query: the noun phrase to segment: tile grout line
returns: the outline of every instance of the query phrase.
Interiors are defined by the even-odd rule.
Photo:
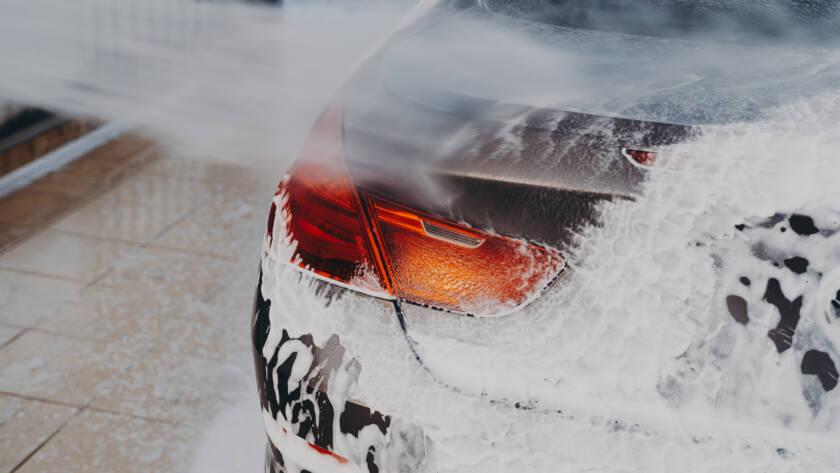
[[[108,268],[98,275],[91,281],[84,284],[80,290],[80,293],[84,293],[91,287],[98,282],[102,280],[106,277],[112,272],[114,268],[112,263]]]
[[[31,327],[26,327],[28,328],[24,328],[19,332],[4,342],[4,343],[0,344],[0,351],[1,351],[23,336],[23,335],[31,329]]]
[[[53,400],[48,399],[35,396],[11,392],[10,391],[0,390],[0,395],[4,395],[30,401],[34,401],[44,403],[52,404],[79,409],[84,408],[84,405],[76,404]]]
[[[38,324],[49,321],[49,317],[40,321],[34,326],[22,328],[26,330],[45,335],[52,335],[67,338],[74,340],[102,343],[102,340],[93,337],[83,336],[75,334],[63,332],[56,330],[43,329],[38,327]]]
[[[75,418],[85,409],[83,408],[78,408],[72,415],[53,432],[41,442],[30,452],[14,467],[8,473],[15,473],[21,468],[39,451],[62,430]]]
[[[71,230],[59,229],[54,229],[53,233],[73,236],[79,238],[86,238],[106,242],[115,243],[127,246],[135,246],[139,244],[139,242],[112,237],[85,233]]]
[[[215,253],[203,251],[186,249],[163,245],[153,245],[152,243],[175,225],[183,222],[183,216],[179,216],[178,219],[147,239],[142,241],[134,241],[111,237],[91,234],[82,233],[77,231],[58,229],[54,230],[54,233],[68,235],[80,238],[86,238],[130,246],[134,249],[139,248],[148,248],[189,255],[202,256],[222,261],[236,261],[235,258],[222,255]],[[74,279],[67,278],[60,276],[48,275],[44,273],[38,273],[36,274],[76,281],[81,281]],[[184,211],[189,213],[192,209]],[[0,268],[7,269],[5,267]]]
[[[51,274],[26,269],[16,268],[8,266],[0,265],[0,270],[19,273],[44,278],[67,282],[71,282],[76,283],[83,286],[86,282],[85,280],[70,278],[69,277]]]
[[[149,242],[145,248],[169,252],[185,254],[189,255],[206,257],[220,261],[233,262],[237,261],[237,258],[225,256],[217,253],[196,250],[192,250],[157,244],[151,244],[155,242]]]
[[[117,410],[91,406],[87,406],[84,408],[91,411],[128,417],[133,419],[151,423],[156,423],[177,426],[186,426],[187,424],[182,422],[174,421],[158,418],[139,415],[134,414]]]
[[[214,196],[211,195],[203,199],[198,203],[186,210],[174,221],[138,245],[141,248],[147,248],[154,242],[175,226],[186,220],[196,210],[207,204]],[[227,185],[222,185],[220,189],[216,194],[220,194],[225,191],[228,187]]]

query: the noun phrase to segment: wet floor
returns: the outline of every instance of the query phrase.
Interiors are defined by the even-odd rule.
[[[211,435],[242,428],[249,444],[237,450],[226,444],[231,455],[251,457],[251,452],[262,452],[261,436],[246,417],[259,414],[249,343],[249,319],[262,233],[274,179],[234,165],[167,154],[149,140],[126,135],[17,192],[0,199],[0,472],[153,471],[193,471],[206,461],[208,447],[219,455],[219,439]]]

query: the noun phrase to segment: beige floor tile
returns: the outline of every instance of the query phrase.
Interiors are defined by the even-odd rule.
[[[0,268],[16,269],[40,273],[85,282],[91,282],[111,267],[119,256],[131,250],[133,246],[128,244],[85,237],[54,231],[42,231],[0,256]]]
[[[161,341],[168,351],[179,357],[193,357],[221,361],[242,362],[249,363],[252,357],[250,335],[250,308],[244,307],[239,310],[208,304],[195,303],[189,306],[184,314],[184,324],[174,331],[168,333]]]
[[[227,184],[240,178],[249,176],[250,172],[246,169],[231,163],[209,159],[201,159],[177,155],[166,155],[149,165],[146,171],[163,176],[176,177],[190,179],[216,184]]]
[[[154,246],[176,249],[214,255],[226,258],[234,259],[250,255],[255,261],[258,257],[270,208],[239,199],[233,193],[225,192],[188,216],[150,244]]]
[[[88,410],[76,416],[20,469],[18,473],[168,473],[187,470],[193,454],[193,445],[199,434],[196,430],[180,426],[134,419],[129,417]]]
[[[105,285],[131,289],[143,295],[170,314],[177,317],[183,309],[183,304],[193,301],[197,302],[206,300],[230,280],[233,263],[229,261],[175,251],[149,248],[144,248],[126,255],[119,260],[114,269],[101,281]]]
[[[53,316],[67,306],[79,300],[82,283],[28,274],[15,271],[0,270],[0,322],[23,327],[29,327],[46,318]]]
[[[173,317],[162,303],[130,288],[114,287],[101,284],[96,284],[86,289],[77,303],[69,305],[54,316],[36,325],[35,330],[95,340],[106,343],[112,351],[124,353],[132,357],[138,357],[184,323],[183,319]]]
[[[116,200],[114,192],[108,192],[63,218],[51,227],[59,230],[83,235],[114,239],[135,243],[145,242],[162,231],[177,220],[181,213],[173,208],[154,206],[131,201],[127,202]]]
[[[77,411],[77,408],[64,406],[0,394],[0,471],[5,472],[9,471],[16,466],[30,453]]]
[[[227,188],[236,192],[241,199],[260,205],[266,205],[270,202],[278,183],[282,179],[283,170],[266,172],[222,161],[206,160],[182,157],[164,156],[143,170],[157,175],[190,179],[215,184],[224,184]]]
[[[217,305],[228,307],[240,308],[244,307],[240,301],[246,301],[245,305],[249,310],[253,301],[254,291],[258,281],[260,265],[259,253],[255,255],[241,255],[238,259],[231,261],[229,268],[229,277],[226,281],[225,285],[213,294],[206,302]]]
[[[237,271],[237,277],[233,278],[230,282],[218,291],[215,292],[212,297],[207,300],[208,303],[226,308],[233,311],[237,314],[246,314],[250,316],[255,295],[255,290],[258,283],[259,274],[258,269],[258,263],[247,264],[245,269]]]
[[[23,331],[24,328],[13,326],[0,324],[0,349],[8,342]]]
[[[277,189],[278,184],[282,177],[281,173],[276,175],[251,175],[242,179],[230,183],[228,191],[242,201],[247,201],[264,208],[267,216],[267,212]]]
[[[131,357],[105,343],[53,334],[48,334],[30,330],[14,341],[0,350],[0,391],[7,392],[76,405],[83,405],[91,400],[94,395],[105,390],[118,373],[132,362]]]
[[[243,369],[246,365],[181,355],[162,344],[158,349],[142,359],[119,378],[113,386],[94,400],[92,407],[128,414],[179,423],[201,424],[211,419],[219,411],[244,396],[253,382],[252,369]]]
[[[57,192],[46,192],[36,191],[25,188],[10,195],[0,199],[0,223],[14,224],[32,226],[40,225],[52,219],[78,204],[80,198]]]
[[[117,200],[124,202],[135,202],[164,208],[176,212],[184,212],[197,207],[222,191],[224,186],[220,184],[207,183],[200,181],[172,177],[151,173],[143,169],[116,185],[110,192]]]

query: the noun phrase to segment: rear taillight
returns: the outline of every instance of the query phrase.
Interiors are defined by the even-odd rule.
[[[280,186],[278,193],[285,196],[285,208],[287,215],[286,230],[295,245],[293,263],[324,277],[378,294],[391,295],[391,291],[374,258],[376,254],[370,246],[372,240],[368,226],[363,218],[361,203],[347,172],[341,144],[341,113],[337,110],[328,110],[318,120],[304,145],[301,156],[292,169],[289,176]]]
[[[685,155],[675,155],[672,150],[667,150],[663,149],[653,150],[637,147],[622,147],[621,154],[626,158],[629,163],[638,168],[647,170],[651,170],[655,169],[660,170],[679,171],[685,161]]]
[[[314,127],[299,159],[278,190],[286,219],[285,228],[294,246],[293,263],[320,276],[374,294],[438,308],[471,314],[496,315],[511,311],[540,293],[564,268],[564,259],[555,251],[434,217],[357,189],[349,175],[343,153],[341,112],[333,109],[324,113]]]
[[[393,203],[372,197],[369,201],[393,282],[395,294],[398,298],[426,305],[469,313],[490,315],[509,312],[540,292],[563,267],[563,259],[555,252],[519,241],[476,230],[421,214]]]

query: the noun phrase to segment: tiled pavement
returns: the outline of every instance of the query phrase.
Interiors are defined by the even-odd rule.
[[[267,207],[275,182],[233,165],[162,155],[151,142],[129,135],[116,140],[22,190],[0,200],[0,472],[189,471],[198,438],[215,414],[232,404],[255,394],[248,335],[249,313]]]

